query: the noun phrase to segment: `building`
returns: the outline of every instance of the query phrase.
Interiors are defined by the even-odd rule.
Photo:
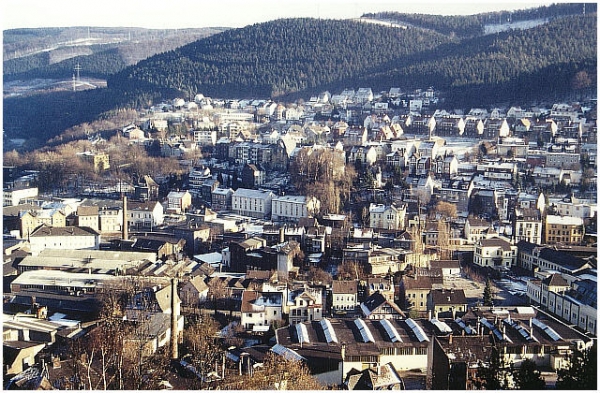
[[[457,316],[462,315],[467,312],[467,302],[464,290],[462,289],[434,289],[430,291],[428,298],[428,311],[432,311],[433,316],[437,319],[445,317],[455,319]]]
[[[232,194],[232,210],[237,214],[248,216],[256,218],[267,219],[271,217],[272,201],[274,195],[271,191],[257,190],[252,190],[243,188],[239,188]]]
[[[77,226],[84,226],[99,231],[100,229],[99,209],[98,206],[78,206],[76,211],[77,221]]]
[[[421,276],[412,277],[405,274],[400,284],[399,296],[400,304],[403,304],[405,309],[422,313],[426,312],[428,308],[428,302],[429,294],[433,287],[432,277],[419,275]]]
[[[191,194],[187,191],[171,191],[167,196],[167,211],[172,211],[178,213],[186,212],[192,204],[192,198]]]
[[[234,192],[231,188],[217,188],[212,191],[212,201],[211,206],[212,210],[217,211],[229,210],[231,208],[232,196]]]
[[[523,209],[515,208],[512,223],[513,221],[513,232],[514,242],[517,243],[522,240],[536,244],[542,244],[542,220],[540,211],[537,209]]]
[[[480,308],[476,311],[471,310],[461,318],[450,320],[446,323],[450,328],[449,334],[432,337],[433,342],[430,363],[432,378],[426,388],[438,390],[448,389],[461,390],[476,389],[477,371],[482,365],[490,365],[491,361],[492,348],[496,348],[502,363],[518,369],[525,358],[533,361],[539,369],[559,370],[567,366],[569,356],[573,351],[591,347],[593,340],[569,326],[533,307]]]
[[[242,186],[243,188],[252,189],[258,188],[266,182],[266,174],[264,170],[255,164],[250,164],[246,163],[242,169],[241,176]]]
[[[464,228],[464,235],[468,243],[474,244],[488,237],[492,227],[491,223],[489,221],[474,217],[468,216]]]
[[[497,270],[508,270],[517,263],[517,246],[511,245],[509,241],[498,237],[480,240],[475,246],[474,257],[474,263],[482,267],[491,267]]]
[[[368,277],[367,280],[366,292],[366,296],[370,296],[377,292],[381,293],[385,298],[387,300],[391,302],[395,302],[395,289],[394,284],[392,278],[376,277]]]
[[[65,215],[61,210],[53,209],[42,209],[38,210],[23,211],[20,215],[21,229],[21,237],[26,238],[37,228],[42,225],[57,227],[66,227],[66,219]]]
[[[132,201],[128,202],[127,217],[126,217],[128,225],[130,229],[151,229],[155,227],[164,224],[164,212],[162,204],[156,201],[138,202]]]
[[[241,314],[241,326],[247,330],[258,332],[266,332],[273,322],[283,320],[283,293],[279,292],[264,292],[249,290],[245,290],[242,295]]]
[[[3,189],[3,206],[16,206],[20,204],[25,203],[30,200],[32,200],[38,196],[38,187],[15,187],[17,188]]]
[[[595,263],[592,257],[581,257],[570,253],[568,248],[563,249],[559,249],[555,246],[542,246],[524,241],[517,243],[518,253],[518,265],[523,268],[531,272],[542,271],[553,271],[566,274],[573,275],[590,268],[595,267]],[[596,248],[585,248],[595,254]]]
[[[301,322],[320,320],[323,316],[323,299],[321,289],[305,287],[295,290],[289,291],[287,295],[286,313],[289,314],[289,324],[303,323]]]
[[[51,227],[43,225],[32,232],[29,237],[30,248],[33,256],[38,255],[42,250],[49,249],[98,249],[101,241],[101,234],[94,230],[86,227],[69,226],[61,227]]]
[[[386,299],[384,295],[377,291],[372,294],[373,295],[368,296],[360,306],[361,312],[364,318],[373,320],[390,319],[402,319],[406,318],[405,313],[392,301]]]
[[[544,238],[546,244],[578,245],[581,244],[584,234],[583,218],[579,217],[566,216],[546,215]]]
[[[339,280],[334,280],[332,286],[332,312],[338,314],[354,313],[356,310],[360,303],[358,299],[358,280],[343,281]]]
[[[310,198],[303,196],[286,195],[284,196],[275,196],[272,198],[271,217],[273,221],[280,222],[298,222],[300,219],[314,216],[320,209],[320,201],[314,197]]]
[[[370,204],[369,209],[369,224],[370,228],[401,230],[405,229],[406,205],[397,206],[393,204],[388,206],[381,204]]]

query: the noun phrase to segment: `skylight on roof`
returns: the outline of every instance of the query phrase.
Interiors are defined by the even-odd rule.
[[[406,322],[413,332],[418,340],[421,342],[430,340],[428,338],[422,329],[415,321],[410,318],[409,318],[404,322]]]
[[[300,323],[293,326],[295,326],[295,327],[298,340],[299,343],[309,343],[310,341],[307,329],[305,324]]]
[[[375,339],[373,337],[371,332],[362,319],[355,319],[354,322],[357,327],[358,328],[364,343],[371,342],[375,343]]]
[[[379,321],[385,330],[389,338],[392,342],[402,342],[401,338],[397,330],[396,329],[389,320],[384,319]]]
[[[432,318],[430,321],[440,332],[445,334],[450,333],[452,333],[452,329],[444,322],[440,321],[435,318]]]
[[[532,321],[533,325],[544,331],[553,341],[557,341],[562,340],[562,337],[553,329],[541,321],[536,318],[533,318]]]
[[[323,330],[327,343],[329,343],[333,342],[338,343],[338,340],[335,332],[331,323],[328,319],[323,319],[319,322]]]

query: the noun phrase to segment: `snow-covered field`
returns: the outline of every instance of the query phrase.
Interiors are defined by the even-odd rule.
[[[535,19],[537,20],[522,21],[512,22],[500,24],[496,24],[484,25],[484,34],[492,34],[510,30],[520,30],[529,29],[548,22],[548,19]]]

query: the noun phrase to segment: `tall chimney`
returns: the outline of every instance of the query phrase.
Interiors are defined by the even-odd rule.
[[[178,318],[180,312],[179,307],[179,302],[177,302],[177,279],[172,277],[171,282],[171,359],[176,360],[178,357]]]
[[[281,226],[279,230],[279,243],[284,243],[285,241],[285,226]]]
[[[128,228],[127,213],[128,215],[127,206],[127,197],[123,195],[123,213],[122,232],[122,236],[123,240],[128,240]]]

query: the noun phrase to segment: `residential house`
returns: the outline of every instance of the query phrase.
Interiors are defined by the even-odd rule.
[[[455,155],[451,155],[443,156],[439,155],[431,161],[431,170],[435,173],[437,178],[443,178],[441,177],[450,178],[458,173],[458,161]]]
[[[158,200],[159,192],[160,187],[158,183],[148,175],[145,175],[139,178],[134,186],[135,190],[135,199],[142,201],[153,200]],[[192,178],[191,173],[189,178]],[[189,181],[192,182],[192,180]]]
[[[98,206],[78,206],[76,214],[77,218],[77,225],[81,227],[88,227],[98,232],[100,229],[99,209]]]
[[[231,188],[217,188],[212,191],[212,205],[211,203],[212,210],[217,211],[230,210],[232,201],[232,196],[234,192]]]
[[[266,175],[265,171],[261,168],[254,164],[250,164],[246,163],[243,168],[241,173],[242,185],[243,188],[251,189],[255,189],[264,184],[266,180],[265,175]]]
[[[348,162],[352,163],[359,162],[363,165],[371,166],[374,165],[377,160],[377,153],[376,149],[372,146],[352,146],[349,151],[348,158]]]
[[[182,301],[182,305],[190,306],[195,307],[205,302],[208,296],[209,288],[205,281],[206,277],[203,275],[198,275],[186,281],[182,284],[179,290],[179,295]]]
[[[283,293],[279,292],[265,292],[250,290],[246,290],[242,293],[241,314],[241,326],[248,331],[261,332],[266,332],[274,322],[283,320]]]
[[[339,280],[334,280],[332,286],[332,312],[337,314],[346,313],[354,313],[359,305],[358,296],[358,280],[343,281]]]
[[[154,201],[141,202],[129,201],[127,209],[127,217],[126,217],[129,228],[134,229],[151,229],[164,223],[164,212],[162,204],[160,202]]]
[[[573,275],[590,268],[594,266],[594,263],[590,257],[581,257],[570,253],[568,248],[560,250],[553,246],[542,246],[524,241],[517,243],[518,251],[518,262],[519,266],[531,272],[542,271],[553,271]]]
[[[388,206],[380,204],[370,204],[369,209],[369,228],[401,230],[405,229],[406,205],[397,206],[394,204]]]
[[[437,319],[444,317],[455,319],[459,316],[467,312],[467,302],[464,290],[462,289],[434,289],[430,291],[428,299],[428,311],[432,311],[432,315]]]
[[[405,313],[392,301],[386,299],[384,295],[377,291],[370,296],[369,296],[360,304],[360,309],[364,318],[372,320],[393,319],[405,319],[406,317]]]
[[[411,276],[405,275],[400,283],[399,298],[401,302],[406,310],[415,311],[422,313],[427,312],[429,294],[433,287],[433,283],[431,277],[419,275],[415,276]]]
[[[322,320],[324,307],[322,293],[321,289],[308,287],[304,287],[295,290],[289,291],[287,295],[285,312],[289,315],[289,324],[295,324],[310,321]]]
[[[506,120],[507,119],[488,119],[484,124],[484,128],[482,138],[486,140],[496,140],[501,137],[506,137],[510,135],[510,128]]]
[[[513,226],[513,232],[514,242],[517,243],[522,240],[536,244],[542,244],[542,217],[540,211],[536,209],[523,209],[515,208],[512,220]]]
[[[22,238],[26,238],[37,228],[42,225],[54,227],[66,227],[66,219],[65,215],[61,210],[53,209],[37,209],[35,210],[22,211],[20,214],[20,232]]]
[[[377,292],[381,293],[385,298],[387,300],[391,302],[395,302],[395,290],[393,280],[392,278],[378,277],[369,277],[367,279],[366,296],[370,296]]]
[[[517,259],[517,246],[509,244],[511,243],[503,238],[495,237],[496,238],[483,239],[478,241],[475,246],[474,257],[473,262],[482,267],[491,267],[498,270],[509,270],[512,266],[516,265]]]
[[[583,219],[579,217],[551,215],[546,215],[545,226],[544,240],[546,244],[577,245],[581,244],[584,234],[584,230]]]
[[[167,211],[170,211],[178,213],[186,212],[192,204],[192,197],[189,191],[171,191],[167,196]]]
[[[297,222],[302,218],[306,218],[314,216],[320,209],[320,201],[314,197],[310,198],[303,196],[285,195],[283,196],[275,196],[272,198],[271,217],[273,221],[280,222]]]

